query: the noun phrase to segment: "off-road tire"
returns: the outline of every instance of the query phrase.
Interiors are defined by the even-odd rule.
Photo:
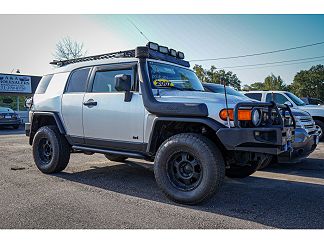
[[[200,134],[188,133],[181,133],[183,134],[178,134],[171,137],[162,143],[157,152],[154,162],[154,172],[157,184],[162,190],[168,198],[176,202],[192,205],[200,203],[208,199],[215,194],[215,193],[220,187],[224,180],[225,172],[225,163],[222,155],[218,147],[208,139]],[[170,161],[172,161],[172,157],[179,153],[187,153],[199,162],[199,166],[201,175],[200,180],[196,182],[197,184],[195,188],[189,190],[185,190],[176,185],[172,180],[170,176],[170,171],[175,170],[172,166],[170,170]]]
[[[253,162],[249,165],[241,166],[235,165],[231,165],[230,168],[227,168],[225,173],[227,177],[232,178],[243,178],[247,177],[251,175],[258,170],[261,164],[259,163],[261,162]]]
[[[124,162],[128,157],[123,156],[121,155],[105,154],[105,156],[108,160],[118,162]]]
[[[316,125],[320,127],[322,131],[321,134],[321,136],[319,138],[320,141],[324,141],[324,134],[323,136],[324,130],[324,122],[323,122],[320,120],[314,120]]]
[[[61,134],[56,126],[43,126],[37,131],[33,140],[33,146],[32,144],[33,151],[33,155],[35,163],[38,169],[42,172],[47,174],[56,173],[61,171],[65,169],[69,162],[70,156],[70,146],[65,137]],[[52,153],[51,157],[44,156],[42,152],[43,152],[44,148],[44,141],[48,141],[51,147]]]

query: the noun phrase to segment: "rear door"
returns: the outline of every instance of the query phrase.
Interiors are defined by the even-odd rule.
[[[62,98],[62,112],[64,124],[67,131],[67,134],[70,138],[75,144],[84,144],[84,136],[82,120],[83,99],[84,97],[91,69],[92,68],[88,67],[74,70],[70,75],[64,92]]]

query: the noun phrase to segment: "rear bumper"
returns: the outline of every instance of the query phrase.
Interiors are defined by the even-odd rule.
[[[30,134],[31,123],[25,123],[25,132],[26,136],[28,136],[29,138]]]
[[[220,140],[227,150],[234,151],[256,152],[261,153],[276,155],[278,155],[286,151],[289,151],[291,147],[291,142],[293,135],[293,129],[287,128],[220,128],[216,133]]]
[[[293,151],[290,156],[288,152],[286,152],[282,153],[278,158],[278,163],[295,163],[305,158],[314,151],[317,146],[319,134],[318,133],[308,134],[306,130],[301,128],[296,128],[295,131],[295,139],[293,145]]]

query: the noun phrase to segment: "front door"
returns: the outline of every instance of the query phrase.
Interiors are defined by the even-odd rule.
[[[100,147],[121,150],[138,150],[139,147],[143,147],[144,121],[144,107],[141,95],[137,92],[136,77],[135,73],[136,71],[134,64],[126,66],[124,65],[96,67],[93,72],[89,88],[83,99],[83,122],[85,143],[90,146]],[[115,89],[115,76],[120,74],[131,75],[133,91],[133,95],[130,102],[125,102],[125,92],[120,92]]]

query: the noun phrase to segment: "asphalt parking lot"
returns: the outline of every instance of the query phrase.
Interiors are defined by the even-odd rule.
[[[8,129],[0,129],[0,228],[116,228],[199,228],[228,229],[251,228],[255,229],[266,228],[324,228],[324,143],[320,144],[316,150],[309,158],[298,164],[290,165],[274,165],[247,178],[234,180],[227,178],[221,191],[209,201],[199,206],[185,206],[169,201],[157,187],[151,167],[146,164],[139,164],[132,160],[126,164],[110,162],[102,155],[89,156],[81,154],[73,154],[68,167],[64,172],[53,175],[46,175],[39,172],[34,164],[28,140],[24,135],[22,130],[15,131]]]

